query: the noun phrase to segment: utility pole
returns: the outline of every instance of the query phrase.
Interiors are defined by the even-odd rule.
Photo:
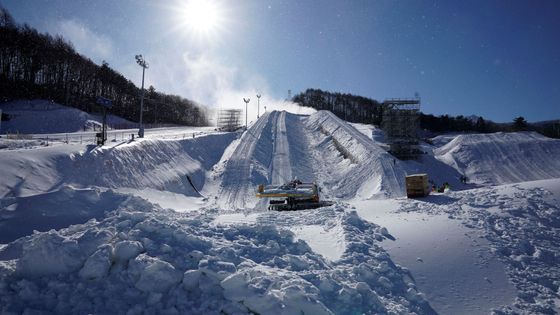
[[[261,96],[262,95],[258,94],[256,96],[258,99],[258,106],[257,119],[259,119],[260,109],[260,100]]]
[[[243,98],[243,100],[246,104],[246,112],[245,110],[246,116],[246,131],[247,129],[247,115],[248,103],[250,102],[250,98]]]
[[[143,118],[143,114],[144,92],[144,81],[145,69],[150,67],[149,66],[149,65],[145,60],[141,54],[135,56],[137,62],[143,69],[142,75],[141,100],[140,116],[138,137],[143,139],[144,135],[144,128],[142,120]]]

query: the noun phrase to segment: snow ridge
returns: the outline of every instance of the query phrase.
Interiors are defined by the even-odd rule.
[[[192,139],[178,140],[145,140],[119,144],[115,146],[97,148],[91,145],[84,151],[80,151],[84,147],[77,145],[64,145],[63,149],[55,147],[40,148],[32,150],[12,150],[2,153],[2,159],[6,162],[0,164],[0,170],[4,177],[0,191],[0,196],[26,196],[46,192],[66,184],[85,187],[92,186],[115,188],[152,188],[158,190],[165,190],[184,194],[188,196],[199,196],[188,182],[186,175],[189,175],[197,187],[201,187],[205,184],[206,173],[220,158],[226,147],[235,137],[234,133],[223,135],[209,135]],[[23,177],[21,169],[26,170],[27,174]]]
[[[265,112],[242,136],[230,158],[226,162],[224,171],[218,175],[222,178],[221,189],[218,196],[218,205],[225,209],[233,209],[250,208],[254,207],[257,202],[254,193],[258,184],[269,182],[268,171],[272,158],[272,128],[277,118],[278,112]]]
[[[322,153],[316,158],[321,161],[325,155],[330,155],[333,163],[339,164],[333,173],[333,165],[325,165],[325,169],[330,169],[331,174],[325,180],[329,182],[327,186],[332,186],[331,192],[340,198],[350,198],[356,196],[364,198],[379,197],[390,197],[403,196],[405,192],[404,179],[406,174],[395,159],[366,136],[347,123],[343,121],[330,112],[326,111],[320,111],[308,117],[307,124],[308,129],[314,132],[317,149]],[[341,158],[335,158],[338,154]]]
[[[472,134],[457,135],[453,140],[434,151],[436,158],[457,169],[459,173],[466,175],[470,182],[482,185],[495,185],[560,177],[560,158],[550,158],[554,157],[560,157],[560,139],[551,139],[534,132],[518,132],[516,133]]]

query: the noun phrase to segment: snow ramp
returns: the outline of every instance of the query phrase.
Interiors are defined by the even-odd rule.
[[[258,207],[265,208],[266,199],[259,200],[255,197],[256,187],[260,184],[283,184],[296,177],[305,182],[311,182],[315,181],[313,162],[306,136],[307,131],[302,122],[302,116],[284,112],[273,111],[262,116],[242,137],[238,143],[231,144],[236,147],[227,161],[221,175],[221,188],[218,200],[219,206],[224,209],[242,209]]]
[[[227,161],[221,177],[221,188],[219,193],[218,203],[221,208],[234,209],[238,209],[254,207],[257,202],[255,192],[257,185],[268,182],[269,167],[272,160],[273,143],[272,136],[272,129],[279,112],[266,112],[245,132],[244,132],[235,149]]]
[[[449,142],[433,152],[436,158],[453,167],[468,178],[469,182],[484,185],[495,185],[556,178],[560,178],[560,140],[548,138],[535,132],[501,133],[489,134],[471,134],[459,135]]]
[[[323,181],[325,186],[330,186],[330,193],[339,198],[351,198],[357,196],[362,198],[383,197],[396,197],[405,195],[405,172],[396,159],[365,135],[329,111],[320,111],[309,116],[306,125],[313,135],[317,152],[316,159],[322,165]]]

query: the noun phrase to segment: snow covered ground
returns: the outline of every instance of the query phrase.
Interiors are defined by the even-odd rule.
[[[57,313],[270,314],[516,314],[556,314],[560,308],[560,184],[559,163],[560,142],[529,133],[464,135],[436,138],[433,145],[422,145],[426,154],[417,161],[398,161],[384,151],[383,132],[368,125],[350,125],[325,110],[306,116],[274,111],[266,113],[243,134],[224,133],[163,140],[170,130],[153,130],[153,136],[139,141],[118,140],[100,148],[78,143],[60,143],[46,147],[29,140],[0,141],[0,259],[0,314]],[[267,212],[266,201],[255,198],[256,185],[283,182],[295,176],[304,181],[316,181],[322,189],[322,198],[335,202],[332,206],[294,212]],[[416,200],[404,198],[404,175],[427,171],[436,182],[451,182],[451,191]],[[458,181],[461,174],[470,178],[466,185]]]
[[[2,122],[0,134],[10,133],[30,134],[65,133],[80,131],[92,130],[95,128],[99,131],[101,124],[102,116],[89,114],[78,109],[65,106],[50,101],[40,100],[21,100],[5,103],[0,105],[3,113],[9,115],[10,120]],[[132,128],[136,126],[136,124],[122,118],[108,114],[107,117],[107,124],[111,126],[119,126],[119,129]]]

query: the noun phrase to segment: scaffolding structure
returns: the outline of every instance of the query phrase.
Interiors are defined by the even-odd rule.
[[[382,128],[385,132],[387,141],[389,145],[389,152],[396,157],[403,160],[416,159],[421,151],[418,147],[419,139],[417,132],[419,127],[420,109],[420,98],[413,99],[389,99],[382,102],[383,110]]]
[[[219,111],[218,112],[217,122],[217,126],[220,130],[227,131],[234,131],[241,128],[241,118],[242,110],[238,109],[224,109]]]

